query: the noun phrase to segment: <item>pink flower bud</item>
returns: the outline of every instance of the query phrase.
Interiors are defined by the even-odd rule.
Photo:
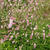
[[[32,35],[30,35],[30,39],[32,39]]]
[[[36,3],[36,7],[38,5],[37,1]]]
[[[33,31],[31,35],[33,36]]]
[[[50,25],[48,25],[48,28],[50,28]]]
[[[45,33],[43,33],[43,40],[45,40]]]
[[[13,24],[13,20],[17,19],[11,16],[9,21],[8,28],[11,28]]]
[[[10,24],[9,23],[8,28],[11,28],[12,26],[12,24]]]
[[[34,48],[36,48],[36,43],[34,43]]]
[[[31,40],[33,36],[33,32],[32,34],[31,32],[30,38]]]
[[[27,18],[27,27],[29,24],[29,20]]]
[[[33,17],[34,16],[31,16],[31,20]]]
[[[13,36],[12,36],[8,39],[11,40],[12,40]]]
[[[8,25],[8,28],[11,28],[12,26],[13,20],[11,18]]]

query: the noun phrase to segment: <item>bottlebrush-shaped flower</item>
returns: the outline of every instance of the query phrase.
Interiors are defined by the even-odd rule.
[[[33,17],[34,16],[31,16],[31,20]]]
[[[29,20],[27,18],[27,27],[29,24]]]
[[[30,36],[30,38],[31,40],[33,36],[33,32]]]
[[[37,1],[36,3],[36,7],[38,5]]]
[[[36,43],[34,43],[34,48],[36,48]]]
[[[13,35],[9,38],[10,41],[11,39],[12,41]]]
[[[50,28],[50,25],[48,25],[48,28]]]
[[[45,40],[45,33],[43,33],[43,40]]]
[[[9,24],[8,23],[8,28],[11,28],[13,24],[13,20],[17,19],[13,17],[10,17]]]
[[[30,35],[30,39],[32,39],[32,35]]]

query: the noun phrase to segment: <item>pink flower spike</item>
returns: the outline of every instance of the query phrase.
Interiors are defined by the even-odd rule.
[[[8,39],[11,40],[12,40],[13,36],[12,36]]]
[[[12,26],[12,24],[8,24],[8,28],[11,28]]]
[[[33,31],[31,35],[33,36]]]
[[[43,33],[43,40],[45,40],[45,33]]]
[[[32,35],[30,35],[30,39],[32,39]]]
[[[31,16],[31,20],[33,17],[34,16]]]
[[[48,28],[50,28],[50,25],[48,25]]]
[[[14,21],[13,20],[17,19],[13,17],[10,17],[9,24],[8,23],[8,28],[11,28],[13,24],[16,24],[12,22]]]
[[[29,20],[27,18],[27,25],[29,25]]]
[[[36,3],[36,7],[38,5],[37,1]]]
[[[50,34],[47,35],[50,36]]]
[[[34,48],[36,48],[36,43],[34,43]]]
[[[12,26],[13,20],[10,18],[8,26],[8,28],[11,28]]]

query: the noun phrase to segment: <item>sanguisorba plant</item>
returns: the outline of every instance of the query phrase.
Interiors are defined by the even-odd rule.
[[[50,50],[50,0],[0,0],[0,50]]]

